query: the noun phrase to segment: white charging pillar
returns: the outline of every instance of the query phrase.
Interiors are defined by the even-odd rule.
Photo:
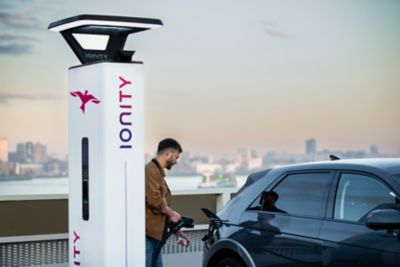
[[[68,95],[69,99],[69,249],[69,266],[102,266],[117,267],[121,266],[140,267],[145,266],[145,196],[144,173],[144,97],[143,63],[130,61],[134,52],[122,50],[128,34],[162,26],[162,21],[151,19],[88,15],[82,15],[51,23],[48,29],[60,32],[83,64],[69,69]],[[88,48],[86,44],[80,43],[85,41],[93,42],[94,35],[99,35],[106,43],[102,50],[98,48]]]

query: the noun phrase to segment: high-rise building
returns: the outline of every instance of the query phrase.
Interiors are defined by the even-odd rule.
[[[17,161],[22,163],[26,161],[26,147],[25,143],[18,143],[17,146]]]
[[[47,162],[47,148],[46,146],[41,144],[42,143],[35,143],[34,147],[33,162],[36,163],[43,163]]]
[[[1,139],[0,140],[0,162],[8,162],[8,155],[9,151],[8,144],[8,140],[3,138]]]
[[[305,143],[306,155],[315,155],[316,153],[316,140],[313,138],[306,140]]]
[[[18,162],[23,163],[34,163],[35,161],[35,144],[34,146],[33,142],[27,142],[25,143],[18,143],[17,146],[17,150]]]
[[[8,159],[10,163],[14,163],[19,162],[19,158],[17,152],[9,152],[8,155]]]
[[[255,149],[241,148],[238,149],[236,163],[239,165],[245,170],[245,169],[250,170],[256,169],[261,167],[263,162],[262,158],[260,157]]]
[[[34,161],[34,146],[33,142],[27,142],[26,145],[26,162],[29,163],[33,163]]]

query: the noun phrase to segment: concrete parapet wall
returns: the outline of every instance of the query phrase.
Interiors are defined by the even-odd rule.
[[[0,225],[0,237],[11,236],[32,235],[36,235],[60,233],[64,233],[68,232],[68,199],[51,199],[49,200],[31,200],[9,201],[0,201],[0,212],[1,216]]]
[[[0,212],[1,216],[0,225],[0,237],[20,236],[41,235],[64,233],[68,233],[68,196],[64,194],[62,195],[31,195],[0,197]],[[173,191],[173,208],[182,214],[194,218],[196,225],[203,225],[208,224],[208,220],[200,209],[207,208],[215,213],[220,210],[237,190],[236,188],[213,188],[211,189],[183,190]]]

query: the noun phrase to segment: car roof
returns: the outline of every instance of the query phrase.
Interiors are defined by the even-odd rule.
[[[372,158],[368,159],[350,159],[327,161],[312,162],[296,164],[279,167],[275,168],[283,171],[298,170],[306,170],[329,169],[352,169],[356,170],[379,169],[385,171],[393,175],[400,175],[400,158]]]

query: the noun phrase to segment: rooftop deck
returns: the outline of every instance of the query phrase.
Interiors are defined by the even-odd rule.
[[[0,245],[0,266],[4,267],[27,266],[60,266],[64,267],[68,266],[68,243],[67,234],[61,234],[57,235],[35,236],[27,236],[7,238],[1,238]],[[189,232],[192,243],[191,247],[185,248],[177,245],[175,238],[171,238],[163,248],[163,258],[164,266],[169,267],[187,267],[187,262],[191,262],[191,267],[201,267],[202,247],[201,239],[207,231],[199,229],[197,229]]]
[[[4,267],[25,266],[68,266],[68,194],[54,194],[34,195],[26,194],[24,195],[12,195],[0,197],[0,213],[4,219],[0,220],[0,266]],[[181,213],[194,218],[196,225],[194,229],[188,230],[193,244],[188,249],[178,246],[174,237],[169,239],[163,250],[164,267],[173,267],[187,266],[188,261],[192,267],[201,266],[202,248],[202,238],[206,232],[208,221],[199,209],[204,207],[216,212],[222,208],[237,191],[237,188],[213,188],[209,189],[185,190],[172,190],[174,207]]]

